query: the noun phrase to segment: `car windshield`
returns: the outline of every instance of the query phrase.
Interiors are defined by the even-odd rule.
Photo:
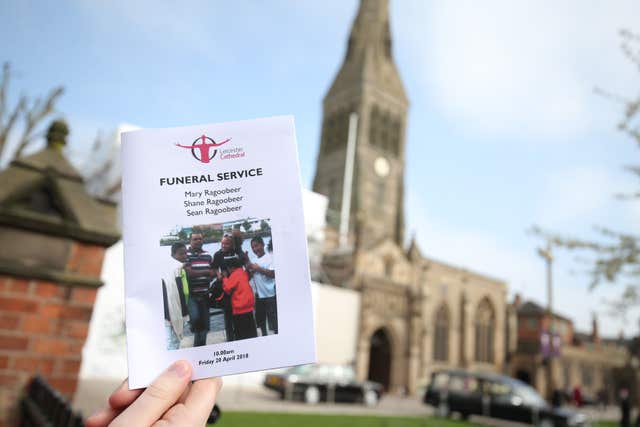
[[[517,395],[521,397],[526,405],[531,406],[538,407],[542,407],[546,406],[546,401],[532,388],[528,386],[520,386],[515,389]]]
[[[354,369],[350,366],[336,365],[314,364],[316,365],[304,365],[291,368],[288,372],[290,374],[307,377],[311,377],[329,381],[346,382],[353,381],[355,377]]]
[[[309,375],[314,369],[314,365],[302,365],[300,366],[296,366],[289,369],[288,372],[289,374],[302,375]]]
[[[443,389],[447,388],[449,381],[449,376],[448,374],[444,372],[439,372],[441,373],[434,373],[432,376],[432,380],[431,384],[432,388],[437,389]]]

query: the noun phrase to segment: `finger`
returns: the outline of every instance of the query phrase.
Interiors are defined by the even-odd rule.
[[[111,421],[113,421],[121,411],[107,406],[94,414],[87,418],[85,422],[85,427],[104,427],[108,426]]]
[[[190,391],[192,384],[193,383],[189,383],[180,397],[178,401],[178,402],[183,403],[186,401],[186,397],[187,397]]]
[[[222,378],[218,377],[214,378],[209,378],[197,381],[192,384],[191,389],[184,403],[189,413],[193,414],[196,420],[202,420],[204,423],[208,417],[216,401],[218,394],[222,387]]]
[[[205,425],[215,403],[219,391],[222,385],[222,378],[211,378],[197,381],[192,384],[190,392],[186,400],[183,404],[176,404],[164,414],[163,419],[154,424],[153,427],[181,426],[184,427],[199,427]]]
[[[189,362],[182,360],[174,363],[165,371],[126,409],[116,418],[112,424],[114,426],[127,426],[150,425],[159,419],[172,406],[176,403],[189,383],[192,373],[192,368]]]
[[[128,384],[128,380],[124,380],[122,384],[109,396],[108,402],[110,407],[116,409],[120,409],[124,408],[128,406],[140,396],[144,389],[138,389],[130,390]]]
[[[132,403],[142,392],[142,390],[128,390],[128,381],[126,378],[108,398],[108,404],[88,418],[87,421],[89,427],[103,427],[108,425],[121,411],[125,407]]]

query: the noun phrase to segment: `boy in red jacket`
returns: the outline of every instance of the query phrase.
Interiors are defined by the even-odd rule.
[[[254,315],[255,303],[254,294],[249,282],[248,274],[242,267],[242,262],[236,253],[225,257],[225,263],[229,270],[228,277],[223,277],[223,291],[231,296],[232,313],[236,339],[243,339],[257,337],[257,330]]]

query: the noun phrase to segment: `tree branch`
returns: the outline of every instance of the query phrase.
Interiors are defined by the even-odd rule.
[[[24,111],[28,99],[24,96],[22,96],[12,112],[11,112],[7,121],[4,125],[0,125],[0,158],[2,157],[9,135],[19,117]]]
[[[64,93],[64,87],[56,87],[50,91],[43,104],[41,98],[36,99],[33,105],[26,113],[25,126],[13,158],[19,158],[27,147],[37,135],[35,133],[35,129],[40,122],[55,110],[55,103],[60,96]]]

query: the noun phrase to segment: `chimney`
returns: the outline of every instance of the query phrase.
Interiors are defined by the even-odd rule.
[[[513,303],[512,303],[514,307],[516,310],[521,306],[522,302],[522,298],[520,294],[521,293],[516,293],[514,297]]]

